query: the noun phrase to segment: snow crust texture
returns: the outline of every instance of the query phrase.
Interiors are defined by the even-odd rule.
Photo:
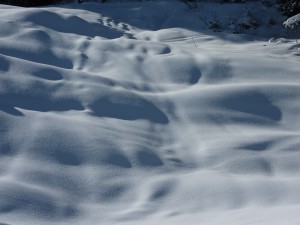
[[[177,224],[228,224],[295,225],[300,223],[300,135],[300,89],[299,44],[295,40],[275,39],[269,42],[255,39],[250,36],[210,32],[194,13],[186,11],[183,3],[170,1],[103,5],[92,3],[43,8],[27,9],[0,5],[0,224],[10,225],[83,224],[170,225]]]

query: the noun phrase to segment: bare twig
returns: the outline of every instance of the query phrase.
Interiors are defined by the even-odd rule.
[[[196,48],[198,48],[194,38],[192,35],[192,39]]]

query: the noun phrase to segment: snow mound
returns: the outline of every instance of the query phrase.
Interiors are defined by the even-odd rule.
[[[215,33],[207,29],[196,13],[187,11],[185,5],[176,1],[147,2],[103,4],[90,3],[28,9],[0,5],[0,224],[18,225],[89,224],[200,224],[299,224],[300,186],[300,130],[300,109],[298,103],[300,96],[300,73],[297,46],[294,40],[278,39],[269,42],[261,39],[265,34],[256,37],[229,33]],[[212,9],[212,2],[202,7]]]

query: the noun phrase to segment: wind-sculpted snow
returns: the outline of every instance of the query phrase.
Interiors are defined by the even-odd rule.
[[[91,3],[29,9],[0,5],[0,225],[108,224],[156,224],[160,225],[189,224],[281,224],[298,225],[300,205],[300,142],[299,138],[300,116],[299,100],[300,96],[300,75],[298,43],[291,39],[276,39],[269,41],[254,40],[253,36],[209,32],[197,17],[214,3],[208,3],[196,12],[186,11],[185,5],[179,2],[151,2],[101,4]]]

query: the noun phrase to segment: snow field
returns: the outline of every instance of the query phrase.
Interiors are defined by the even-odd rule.
[[[92,3],[33,9],[0,6],[0,223],[13,225],[26,224],[239,224],[299,224],[298,212],[300,201],[299,161],[300,157],[299,124],[299,64],[297,49],[299,45],[295,40],[279,39],[270,42],[250,36],[211,32],[191,21],[198,15],[185,11],[185,6],[178,2],[151,2],[103,5]],[[182,17],[176,17],[177,13],[182,13]]]

